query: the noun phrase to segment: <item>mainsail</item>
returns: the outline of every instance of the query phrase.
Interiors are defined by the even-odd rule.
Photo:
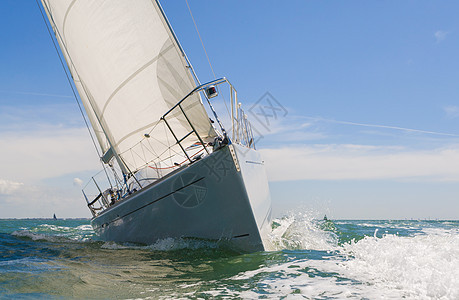
[[[157,2],[153,0],[112,0],[108,1],[96,0],[42,0],[42,2],[68,65],[81,98],[102,150],[105,155],[103,160],[107,162],[113,153],[122,167],[131,171],[135,171],[151,163],[161,166],[167,165],[166,160],[180,151],[170,130],[160,118],[196,86],[180,47],[177,43]],[[216,135],[199,95],[195,94],[183,103],[183,109],[194,128],[204,141],[208,141]],[[184,115],[179,109],[169,115],[167,121],[177,137],[186,136],[192,128]],[[192,144],[198,140],[191,135],[185,142]]]

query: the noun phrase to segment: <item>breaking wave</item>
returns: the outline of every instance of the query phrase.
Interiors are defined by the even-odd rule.
[[[332,250],[336,247],[338,240],[337,235],[333,232],[334,228],[333,226],[330,227],[331,222],[323,221],[315,219],[313,213],[307,212],[303,213],[291,214],[291,215],[273,220],[272,225],[272,230],[269,236],[269,247],[271,251],[288,250],[302,250],[306,249],[313,250]]]
[[[63,242],[69,241],[70,242],[83,242],[92,241],[92,239],[95,235],[91,225],[87,224],[81,225],[75,227],[54,225],[55,224],[41,224],[37,226],[30,228],[22,228],[18,230],[12,232],[12,236],[24,237],[29,238],[35,241]]]
[[[310,214],[300,213],[274,220],[271,240],[277,251],[281,251],[287,257],[286,261],[266,265],[258,269],[240,273],[227,280],[250,287],[241,292],[236,292],[229,286],[223,285],[219,288],[209,291],[209,295],[228,295],[246,298],[256,298],[262,293],[270,295],[287,295],[325,299],[360,298],[452,299],[459,299],[459,227],[457,222],[427,223],[420,221],[388,221],[374,222],[339,221],[333,222],[314,219]],[[357,223],[363,234],[356,235],[353,229]],[[293,250],[302,250],[306,257],[298,259],[298,253]],[[391,229],[395,234],[379,233]],[[350,241],[346,241],[346,236],[355,236]]]

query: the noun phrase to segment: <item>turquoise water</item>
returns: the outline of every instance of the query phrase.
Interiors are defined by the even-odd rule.
[[[270,238],[272,251],[249,254],[241,254],[222,248],[216,243],[197,241],[165,239],[151,246],[130,245],[99,241],[92,230],[88,220],[56,220],[36,219],[0,220],[0,298],[14,299],[43,298],[65,299],[69,298],[120,299],[231,299],[235,298],[248,299],[302,299],[306,298],[323,299],[401,299],[459,299],[459,221],[342,221],[329,221],[317,220],[305,213],[288,216],[274,220]]]

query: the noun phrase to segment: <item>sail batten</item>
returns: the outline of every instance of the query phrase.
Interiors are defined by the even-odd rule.
[[[135,171],[149,163],[162,163],[165,158],[155,153],[166,153],[168,148],[177,146],[170,132],[164,131],[158,125],[163,114],[171,108],[196,86],[181,49],[176,40],[156,1],[148,0],[127,1],[123,0],[102,1],[98,0],[41,0],[44,6],[75,82],[78,91],[103,152],[113,151],[129,170]],[[193,126],[203,139],[208,140],[216,135],[201,101],[199,95],[192,95],[184,104],[186,114],[192,125],[182,113],[176,113],[167,118],[177,136],[184,137]],[[145,137],[151,135],[154,139],[145,142]],[[106,155],[104,161],[111,155]],[[149,147],[147,152],[144,147]]]

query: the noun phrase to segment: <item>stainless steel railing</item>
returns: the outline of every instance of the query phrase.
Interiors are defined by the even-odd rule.
[[[206,101],[218,125],[222,139],[227,139],[228,143],[236,143],[250,148],[255,149],[255,143],[251,124],[248,119],[237,96],[237,91],[231,83],[225,78],[221,78],[200,85],[191,91],[164,114],[160,119],[165,123],[175,140],[176,144],[171,146],[178,145],[183,153],[185,161],[165,169],[181,167],[185,162],[192,163],[200,157],[195,156],[201,152],[205,154],[210,154],[212,148],[207,145],[197,131],[184,108],[187,100],[196,93],[200,93]],[[83,193],[90,211],[94,217],[116,202],[131,194],[134,188],[130,184],[125,178],[124,182],[117,176],[113,166],[110,170],[114,178],[115,186],[113,186],[109,178],[98,178],[102,171],[92,177],[90,182],[83,188]],[[230,97],[230,132],[227,132],[219,118],[206,92],[209,87],[215,87],[220,93],[226,84]],[[177,136],[172,125],[167,118],[170,114],[178,112],[184,116],[186,121],[190,127],[190,131],[183,136]],[[184,141],[194,135],[199,142],[195,147],[201,147],[201,150],[194,149],[192,153],[188,150],[190,145],[183,145]],[[102,186],[109,186],[108,189],[102,190],[97,182],[108,181]],[[138,185],[138,189],[142,188],[137,178],[134,178]],[[158,179],[162,177],[158,172]],[[134,180],[130,183],[135,185]],[[225,100],[222,93],[223,102]],[[132,173],[132,177],[136,176]]]

